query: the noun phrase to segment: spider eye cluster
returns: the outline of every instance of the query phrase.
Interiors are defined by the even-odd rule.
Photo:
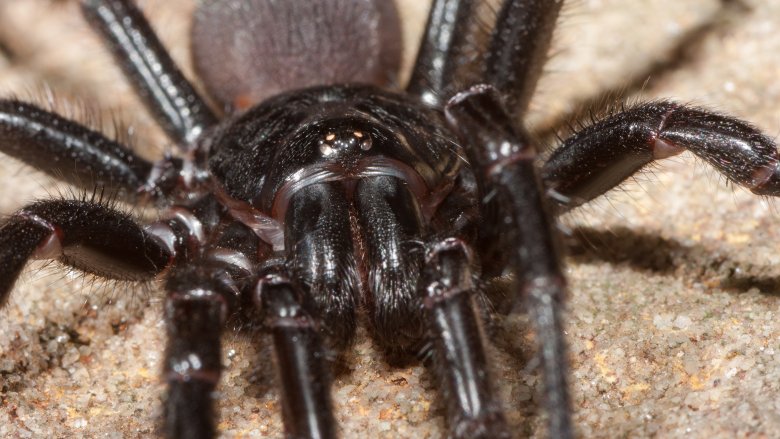
[[[371,136],[366,132],[359,130],[344,130],[337,132],[327,132],[319,141],[319,151],[323,157],[330,157],[342,153],[357,152],[357,150],[368,151],[372,148],[373,144]]]

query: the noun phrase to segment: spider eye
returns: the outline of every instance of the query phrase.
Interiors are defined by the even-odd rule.
[[[367,137],[362,141],[360,145],[362,150],[365,151],[367,151],[371,149],[372,145],[372,141],[370,137]]]
[[[331,156],[336,153],[354,153],[358,147],[363,151],[367,151],[372,148],[373,143],[370,135],[360,130],[354,130],[352,131],[346,130],[339,132],[329,132],[322,137],[319,141],[319,150],[322,156],[327,157]]]
[[[319,148],[320,151],[323,156],[327,157],[333,154],[335,151],[331,145],[327,143],[321,142]]]

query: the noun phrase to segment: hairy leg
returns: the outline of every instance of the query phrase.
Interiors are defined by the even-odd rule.
[[[216,119],[206,103],[180,71],[162,45],[146,19],[131,0],[86,0],[82,3],[85,16],[96,30],[101,34],[123,71],[147,106],[151,113],[158,117],[158,122],[173,140],[186,150],[189,144],[197,140],[203,131],[216,123]]]
[[[664,159],[688,150],[714,167],[731,181],[748,188],[757,195],[780,195],[780,155],[773,140],[748,123],[735,118],[667,101],[642,104],[598,121],[565,140],[544,165],[542,174],[546,187],[551,193],[551,197],[565,209],[576,207],[605,193],[654,161]]]
[[[0,250],[4,267],[0,273],[0,303],[5,303],[20,272],[31,258],[56,259],[69,266],[106,278],[122,280],[149,281],[170,263],[172,255],[162,244],[145,231],[126,214],[98,202],[87,200],[46,200],[31,204],[14,213],[0,228]]]
[[[515,278],[511,294],[515,310],[524,306],[528,311],[537,334],[539,355],[545,385],[543,389],[548,420],[548,436],[558,438],[568,438],[573,436],[570,395],[567,382],[569,369],[562,317],[563,307],[567,289],[560,258],[560,252],[553,219],[546,204],[541,183],[534,166],[535,148],[524,131],[517,128],[503,106],[499,95],[492,87],[480,85],[458,94],[448,104],[446,112],[449,121],[458,130],[467,146],[470,161],[477,171],[484,193],[493,193],[491,197],[483,198],[494,215],[487,217],[485,227],[498,229],[499,233],[486,236],[485,248],[502,248],[507,255],[505,262]]]
[[[0,151],[56,178],[87,190],[99,188],[112,196],[118,196],[126,200],[135,201],[139,198],[163,199],[175,185],[180,167],[180,162],[166,159],[154,164],[138,156],[126,146],[80,124],[33,105],[14,100],[0,100]]]
[[[432,367],[439,384],[438,389],[447,410],[447,426],[453,438],[511,438],[491,377],[485,346],[484,333],[476,305],[479,292],[471,267],[470,251],[464,242],[458,239],[450,238],[433,244],[426,258],[418,284],[418,293],[422,299],[430,344],[433,355],[431,359]]]

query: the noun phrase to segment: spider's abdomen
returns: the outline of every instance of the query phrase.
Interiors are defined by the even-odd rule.
[[[200,4],[195,14],[192,30],[193,56],[199,74],[213,97],[229,108],[243,110],[271,96],[285,91],[318,85],[354,82],[375,84],[381,86],[395,83],[400,63],[400,23],[394,2],[387,0],[322,0],[318,1],[220,0],[206,0]]]

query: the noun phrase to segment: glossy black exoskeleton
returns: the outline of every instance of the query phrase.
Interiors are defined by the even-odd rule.
[[[294,271],[323,315],[333,345],[347,345],[355,332],[357,304],[369,304],[377,334],[389,348],[406,348],[422,339],[423,331],[415,289],[425,247],[421,240],[430,235],[461,234],[450,225],[456,219],[444,217],[455,211],[459,216],[476,208],[475,187],[461,184],[475,179],[463,160],[464,154],[441,113],[414,100],[370,86],[314,87],[274,97],[219,127],[207,140],[210,144],[208,167],[227,197],[245,202],[244,209],[235,203],[232,212],[237,219],[251,210],[255,221],[246,223],[276,249],[288,249]],[[447,198],[453,191],[460,196]]]

